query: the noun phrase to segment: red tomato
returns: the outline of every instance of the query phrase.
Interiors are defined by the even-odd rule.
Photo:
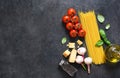
[[[63,15],[62,21],[65,23],[71,22],[69,21],[71,20],[69,16],[65,15],[64,17]]]
[[[71,30],[69,34],[70,34],[70,37],[74,38],[78,35],[77,34],[76,30]]]
[[[79,22],[79,17],[77,16],[73,16],[71,19],[72,22],[76,24],[77,23]]]
[[[74,26],[74,29],[79,30],[83,29],[82,28],[82,24],[78,23],[77,22]]]
[[[72,30],[73,28],[73,24],[70,22],[66,24],[66,29],[68,30]]]
[[[73,8],[69,8],[67,11],[68,16],[72,16],[71,17],[75,15],[76,14],[76,10]]]
[[[78,35],[78,36],[83,37],[85,37],[86,33],[86,31],[82,29],[83,30],[79,30]]]

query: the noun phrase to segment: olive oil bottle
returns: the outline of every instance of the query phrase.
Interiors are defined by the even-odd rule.
[[[112,63],[116,63],[120,61],[120,46],[116,44],[112,44],[112,45],[106,47],[105,51],[106,57],[107,60]]]

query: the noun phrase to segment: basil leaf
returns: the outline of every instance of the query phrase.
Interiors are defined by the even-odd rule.
[[[97,18],[100,23],[103,23],[105,21],[105,17],[103,15],[99,14],[98,13]]]
[[[102,41],[104,40],[98,40],[96,44],[94,45],[98,47],[102,46],[104,42]]]
[[[103,39],[106,38],[106,34],[104,30],[102,29],[99,30],[100,35]]]
[[[65,44],[67,40],[66,36],[65,38],[64,36],[61,41],[62,44]]]
[[[107,45],[111,45],[111,42],[106,38],[105,37],[104,41]]]
[[[109,29],[110,28],[110,24],[106,24],[105,29]]]

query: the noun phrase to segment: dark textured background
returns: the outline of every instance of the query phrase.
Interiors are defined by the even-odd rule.
[[[69,39],[68,32],[67,34],[61,22],[61,19],[64,14],[69,7],[73,7],[77,10],[88,11],[86,10],[91,10],[95,9],[96,13],[100,13],[104,15],[106,18],[105,23],[109,23],[111,24],[111,28],[107,31],[106,32],[109,39],[114,43],[120,43],[120,33],[119,35],[120,29],[119,29],[120,24],[119,19],[120,21],[120,0],[0,0],[0,78],[70,78],[68,75],[58,68],[58,64],[60,60],[60,59],[64,58],[62,56],[62,52],[66,49],[66,45],[61,45],[61,38],[65,36]],[[101,66],[92,65],[91,70],[91,74],[89,75],[88,76],[87,72],[82,69],[78,65],[78,70],[79,70],[74,78],[120,78],[120,65],[119,63],[116,65],[111,66],[109,65],[99,65]],[[104,28],[104,24],[99,26],[101,27],[99,28]]]

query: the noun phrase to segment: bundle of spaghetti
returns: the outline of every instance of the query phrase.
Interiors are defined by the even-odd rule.
[[[84,12],[80,12],[78,13],[80,18],[81,22],[83,28],[86,32],[85,40],[88,51],[88,55],[92,58],[94,64],[101,64],[105,63],[105,54],[103,48],[103,46],[98,47],[96,46],[95,45],[98,40],[101,40],[100,36],[97,22],[95,12],[93,11],[89,11],[85,13]]]

